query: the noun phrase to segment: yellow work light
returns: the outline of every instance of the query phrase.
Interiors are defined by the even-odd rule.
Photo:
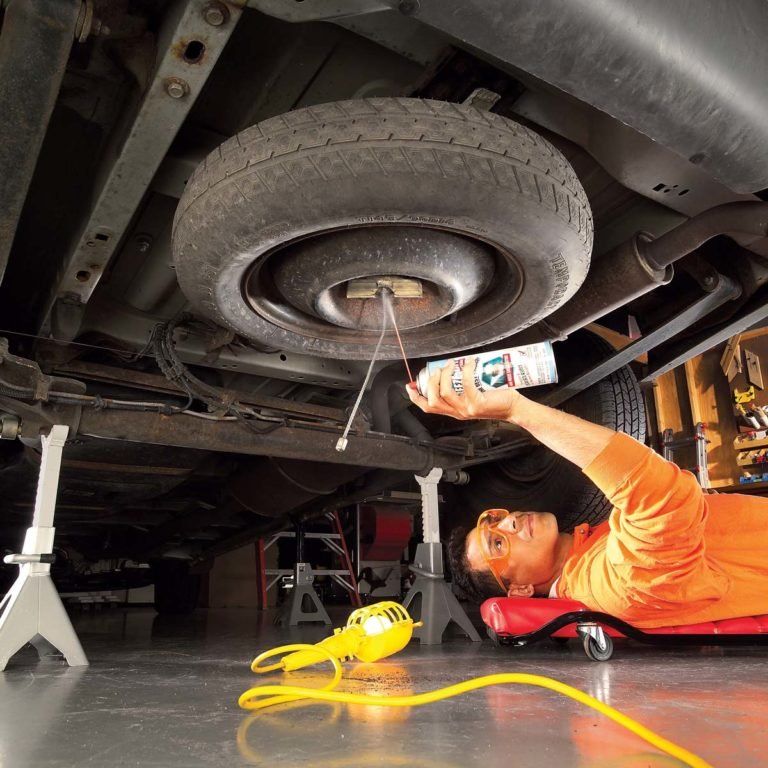
[[[254,659],[251,665],[252,671],[262,673],[277,670],[292,671],[308,666],[328,661],[329,654],[342,661],[354,658],[369,663],[385,658],[403,649],[411,639],[414,628],[421,626],[421,621],[415,624],[405,608],[393,601],[383,601],[354,611],[349,617],[345,627],[336,629],[333,635],[315,644],[324,650],[316,651],[311,647],[286,655],[273,665],[261,666],[263,661],[289,649],[289,647],[276,648],[261,654]]]
[[[485,687],[502,684],[526,684],[548,689],[567,696],[605,715],[661,750],[694,768],[713,768],[710,764],[687,750],[661,737],[622,713],[581,691],[563,683],[544,676],[522,673],[501,673],[475,678],[440,689],[419,694],[378,696],[333,690],[342,679],[341,661],[354,658],[370,663],[387,657],[403,649],[411,638],[413,629],[422,625],[413,621],[404,607],[392,601],[386,601],[355,610],[350,616],[345,627],[336,629],[333,635],[314,645],[298,644],[287,645],[269,650],[256,657],[250,666],[254,672],[263,673],[278,670],[289,671],[323,662],[330,662],[334,669],[333,679],[319,690],[289,685],[264,685],[250,688],[239,697],[239,705],[244,709],[258,711],[277,705],[306,700],[402,708],[431,703]],[[247,731],[255,715],[245,721],[238,731],[238,744],[242,753],[247,747]],[[274,664],[261,667],[261,661],[286,653]]]

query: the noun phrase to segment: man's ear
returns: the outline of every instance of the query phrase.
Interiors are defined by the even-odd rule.
[[[511,584],[507,592],[507,597],[516,598],[529,598],[534,596],[534,588],[532,584]]]

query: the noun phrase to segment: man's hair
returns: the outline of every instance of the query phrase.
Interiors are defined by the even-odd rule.
[[[454,529],[450,536],[447,548],[450,571],[454,585],[469,599],[479,603],[490,597],[498,596],[503,594],[501,589],[493,575],[490,571],[480,571],[472,570],[468,561],[466,553],[466,540],[470,529],[462,526]]]

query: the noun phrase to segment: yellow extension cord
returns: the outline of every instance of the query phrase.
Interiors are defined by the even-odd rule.
[[[599,712],[662,751],[674,757],[692,768],[714,768],[703,759],[657,734],[624,714],[578,689],[548,677],[524,673],[501,673],[479,677],[429,692],[405,696],[380,697],[334,691],[342,677],[341,663],[331,652],[319,645],[293,644],[275,648],[261,654],[252,661],[251,668],[254,672],[264,673],[281,669],[280,662],[267,666],[261,666],[261,662],[274,656],[300,650],[311,650],[325,654],[334,667],[333,679],[321,689],[282,685],[264,685],[251,688],[239,696],[238,705],[245,710],[259,710],[280,704],[305,699],[319,701],[379,706],[400,707],[420,706],[490,686],[504,684],[523,684],[536,686],[557,692]]]

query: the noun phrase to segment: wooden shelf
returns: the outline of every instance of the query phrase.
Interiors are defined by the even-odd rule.
[[[737,438],[734,441],[734,449],[739,450],[751,450],[764,447],[768,447],[768,437],[754,440],[745,440]]]
[[[759,449],[752,449],[748,451],[740,451],[736,458],[738,467],[766,465],[766,471],[768,471],[768,452],[762,451],[763,456],[761,460],[754,460],[758,458],[748,455]]]

